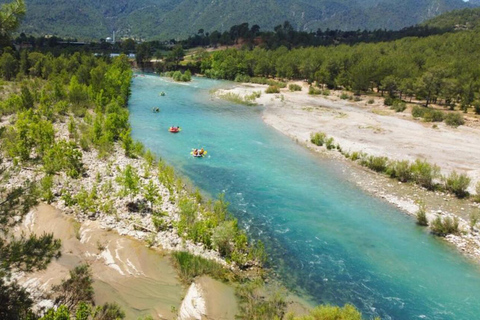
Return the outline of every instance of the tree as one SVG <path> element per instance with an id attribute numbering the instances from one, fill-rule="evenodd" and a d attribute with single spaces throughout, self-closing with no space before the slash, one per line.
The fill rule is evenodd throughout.
<path id="1" fill-rule="evenodd" d="M 58 305 L 60 304 L 66 306 L 69 310 L 73 312 L 75 308 L 80 302 L 93 303 L 94 293 L 93 287 L 92 285 L 93 281 L 89 267 L 87 264 L 82 264 L 70 271 L 70 279 L 62 281 L 60 285 L 55 286 L 51 289 L 56 293 L 55 303 Z"/>
<path id="2" fill-rule="evenodd" d="M 22 18 L 24 17 L 26 10 L 24 0 L 15 0 L 10 3 L 3 4 L 0 10 L 0 47 L 1 47 L 8 42 L 11 33 L 18 28 Z"/>
<path id="3" fill-rule="evenodd" d="M 146 42 L 140 44 L 138 44 L 136 48 L 136 61 L 138 65 L 142 68 L 144 67 L 146 62 L 150 60 L 152 56 L 150 43 Z"/>
<path id="4" fill-rule="evenodd" d="M 182 61 L 184 57 L 185 53 L 183 48 L 182 45 L 178 44 L 179 45 L 175 45 L 172 50 L 167 56 L 167 60 L 175 63 L 175 67 L 178 68 L 180 61 Z"/>
<path id="5" fill-rule="evenodd" d="M 10 81 L 16 74 L 18 70 L 18 61 L 14 58 L 12 54 L 8 52 L 4 52 L 6 53 L 3 53 L 0 59 L 0 69 L 2 76 L 5 80 Z"/>

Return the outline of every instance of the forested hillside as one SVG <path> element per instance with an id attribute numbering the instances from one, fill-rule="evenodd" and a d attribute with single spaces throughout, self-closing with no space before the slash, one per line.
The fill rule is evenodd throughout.
<path id="1" fill-rule="evenodd" d="M 288 19 L 296 30 L 315 31 L 319 28 L 348 30 L 385 28 L 390 29 L 397 29 L 416 24 L 450 10 L 470 7 L 474 5 L 460 0 L 317 0 L 313 1 L 287 0 L 254 1 L 248 0 L 216 0 L 212 1 L 202 0 L 107 0 L 103 1 L 85 0 L 77 1 L 55 0 L 27 0 L 28 13 L 19 31 L 35 35 L 51 34 L 59 36 L 92 39 L 107 38 L 114 30 L 121 36 L 150 39 L 182 38 L 197 32 L 200 29 L 225 31 L 232 25 L 246 22 L 260 25 L 263 30 L 271 30 L 277 25 Z M 9 0 L 1 0 L 1 4 Z"/>
<path id="2" fill-rule="evenodd" d="M 454 10 L 454 11 L 447 13 L 426 21 L 423 25 L 434 28 L 450 29 L 455 30 L 463 30 L 474 29 L 480 25 L 480 8 L 474 8 L 472 9 Z"/>
<path id="3" fill-rule="evenodd" d="M 388 92 L 391 97 L 410 98 L 414 96 L 425 101 L 427 106 L 432 101 L 441 102 L 452 109 L 459 106 L 465 111 L 472 106 L 480 113 L 480 68 L 478 62 L 478 53 L 480 49 L 480 38 L 477 32 L 465 31 L 421 38 L 410 37 L 390 42 L 371 44 L 346 45 L 312 48 L 303 48 L 288 50 L 285 46 L 274 50 L 267 50 L 256 48 L 252 51 L 231 49 L 215 52 L 201 59 L 201 69 L 204 74 L 213 78 L 248 81 L 248 77 L 269 77 L 274 76 L 282 78 L 307 80 L 329 88 L 345 88 L 358 93 L 375 91 Z"/>

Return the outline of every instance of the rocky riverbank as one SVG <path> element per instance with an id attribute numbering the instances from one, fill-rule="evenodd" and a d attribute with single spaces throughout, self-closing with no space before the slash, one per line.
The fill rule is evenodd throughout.
<path id="1" fill-rule="evenodd" d="M 264 107 L 263 112 L 264 121 L 282 133 L 324 157 L 331 158 L 344 164 L 345 177 L 364 190 L 393 204 L 409 215 L 416 216 L 419 200 L 426 205 L 428 221 L 432 221 L 437 217 L 458 217 L 461 232 L 457 235 L 448 235 L 444 239 L 455 246 L 464 254 L 480 263 L 480 234 L 477 227 L 470 228 L 470 215 L 480 214 L 479 205 L 468 200 L 460 200 L 449 194 L 442 192 L 432 192 L 411 183 L 402 183 L 364 168 L 335 151 L 313 145 L 310 141 L 310 134 L 317 132 L 324 132 L 341 146 L 342 150 L 351 152 L 356 151 L 397 160 L 412 160 L 421 158 L 438 165 L 444 174 L 453 170 L 467 174 L 473 179 L 468 192 L 475 193 L 473 186 L 479 179 L 480 155 L 476 157 L 476 146 L 480 141 L 480 130 L 474 119 L 465 126 L 453 129 L 441 123 L 434 128 L 429 124 L 418 122 L 405 112 L 399 114 L 382 106 L 382 99 L 375 98 L 371 104 L 364 102 L 369 97 L 361 97 L 362 101 L 356 102 L 339 99 L 340 92 L 333 92 L 328 96 L 312 96 L 307 94 L 308 88 L 304 83 L 298 82 L 302 87 L 303 91 L 291 92 L 287 89 L 282 89 L 279 94 L 265 94 L 267 86 L 249 83 L 236 86 L 232 89 L 220 90 L 216 92 L 217 97 L 234 96 L 240 101 L 244 100 L 252 103 L 250 97 L 257 96 L 254 102 Z"/>
<path id="2" fill-rule="evenodd" d="M 201 243 L 195 243 L 179 235 L 177 227 L 180 209 L 177 200 L 182 197 L 191 197 L 180 180 L 175 178 L 172 170 L 149 159 L 141 157 L 129 158 L 120 144 L 116 143 L 108 156 L 101 158 L 97 149 L 81 150 L 84 171 L 82 176 L 74 180 L 62 172 L 55 174 L 51 188 L 40 187 L 45 202 L 49 201 L 49 206 L 43 204 L 27 215 L 21 229 L 16 231 L 41 232 L 53 232 L 63 243 L 63 257 L 58 261 L 54 261 L 47 270 L 34 274 L 16 274 L 17 279 L 27 287 L 37 302 L 36 310 L 44 309 L 52 306 L 54 301 L 44 298 L 49 296 L 50 288 L 68 276 L 68 270 L 83 261 L 88 263 L 92 266 L 99 302 L 114 301 L 122 302 L 134 311 L 138 307 L 155 310 L 156 314 L 155 318 L 171 318 L 174 314 L 183 312 L 177 297 L 174 298 L 172 289 L 176 286 L 175 292 L 179 292 L 180 284 L 173 273 L 171 263 L 154 264 L 162 269 L 152 270 L 146 266 L 152 261 L 141 261 L 125 252 L 125 248 L 130 248 L 117 236 L 109 236 L 113 231 L 127 240 L 133 238 L 161 252 L 156 254 L 160 257 L 173 251 L 186 251 L 194 255 L 212 260 L 233 270 L 238 270 L 235 266 L 226 262 L 217 251 L 207 248 Z M 6 188 L 20 185 L 28 180 L 41 182 L 45 175 L 42 167 L 38 165 L 22 166 L 11 160 L 6 159 L 3 164 L 6 169 L 12 172 L 5 184 Z M 140 291 L 145 287 L 149 294 L 159 290 L 165 293 L 152 298 L 152 303 L 139 301 L 121 288 L 114 288 L 120 283 L 129 283 Z M 149 273 L 144 268 L 154 272 L 149 278 L 156 274 L 164 274 L 173 279 L 159 280 L 163 285 L 153 290 L 141 279 Z M 58 121 L 54 123 L 57 139 L 69 140 L 70 136 L 66 122 Z M 125 193 L 125 173 L 128 166 L 137 186 Z M 207 300 L 216 295 L 223 295 L 225 288 L 217 292 L 213 289 L 207 293 L 200 291 L 202 297 L 210 306 L 213 302 Z M 230 289 L 231 309 L 237 310 L 233 289 Z M 147 188 L 153 193 L 154 199 L 146 200 Z M 10 122 L 10 118 L 4 118 L 0 126 L 7 126 Z M 176 283 L 167 286 L 174 286 L 167 290 L 160 289 L 169 282 Z M 127 314 L 138 317 L 137 313 L 127 310 Z M 101 229 L 106 233 L 102 236 L 97 236 Z M 169 180 L 168 185 L 161 181 Z M 141 253 L 142 258 L 148 253 Z M 165 303 L 159 307 L 158 302 Z M 53 222 L 62 220 L 60 224 Z"/>

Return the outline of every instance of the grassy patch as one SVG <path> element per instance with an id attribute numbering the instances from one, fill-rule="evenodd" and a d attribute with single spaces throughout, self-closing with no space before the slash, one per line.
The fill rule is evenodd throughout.
<path id="1" fill-rule="evenodd" d="M 214 278 L 221 280 L 230 280 L 234 277 L 233 273 L 232 273 L 220 264 L 212 260 L 209 260 L 192 254 L 187 252 L 181 251 L 183 252 L 176 252 L 172 253 L 172 259 L 174 264 L 178 269 L 181 280 L 186 283 L 191 283 L 195 277 L 204 275 L 208 275 Z"/>

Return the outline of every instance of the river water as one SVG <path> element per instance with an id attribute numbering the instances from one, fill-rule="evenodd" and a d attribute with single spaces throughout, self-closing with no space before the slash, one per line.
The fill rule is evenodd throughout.
<path id="1" fill-rule="evenodd" d="M 322 159 L 261 122 L 261 107 L 247 107 L 212 98 L 210 90 L 233 85 L 231 83 L 197 78 L 189 84 L 172 83 L 167 79 L 152 75 L 140 75 L 133 80 L 129 109 L 133 137 L 143 143 L 206 193 L 213 195 L 224 192 L 234 214 L 253 237 L 266 242 L 271 265 L 289 287 L 315 303 L 330 303 L 340 305 L 351 302 L 368 317 L 378 315 L 385 319 L 476 319 L 480 313 L 480 268 L 465 259 L 453 249 L 415 225 L 414 220 L 390 205 L 363 192 L 350 183 L 344 173 L 343 165 L 333 160 Z M 191 149 L 201 147 L 209 152 L 206 158 L 193 158 L 190 154 Z M 179 134 L 168 133 L 168 126 L 179 125 L 183 128 Z M 152 107 L 160 107 L 160 113 L 152 113 Z M 162 91 L 167 95 L 162 97 L 158 94 Z"/>

